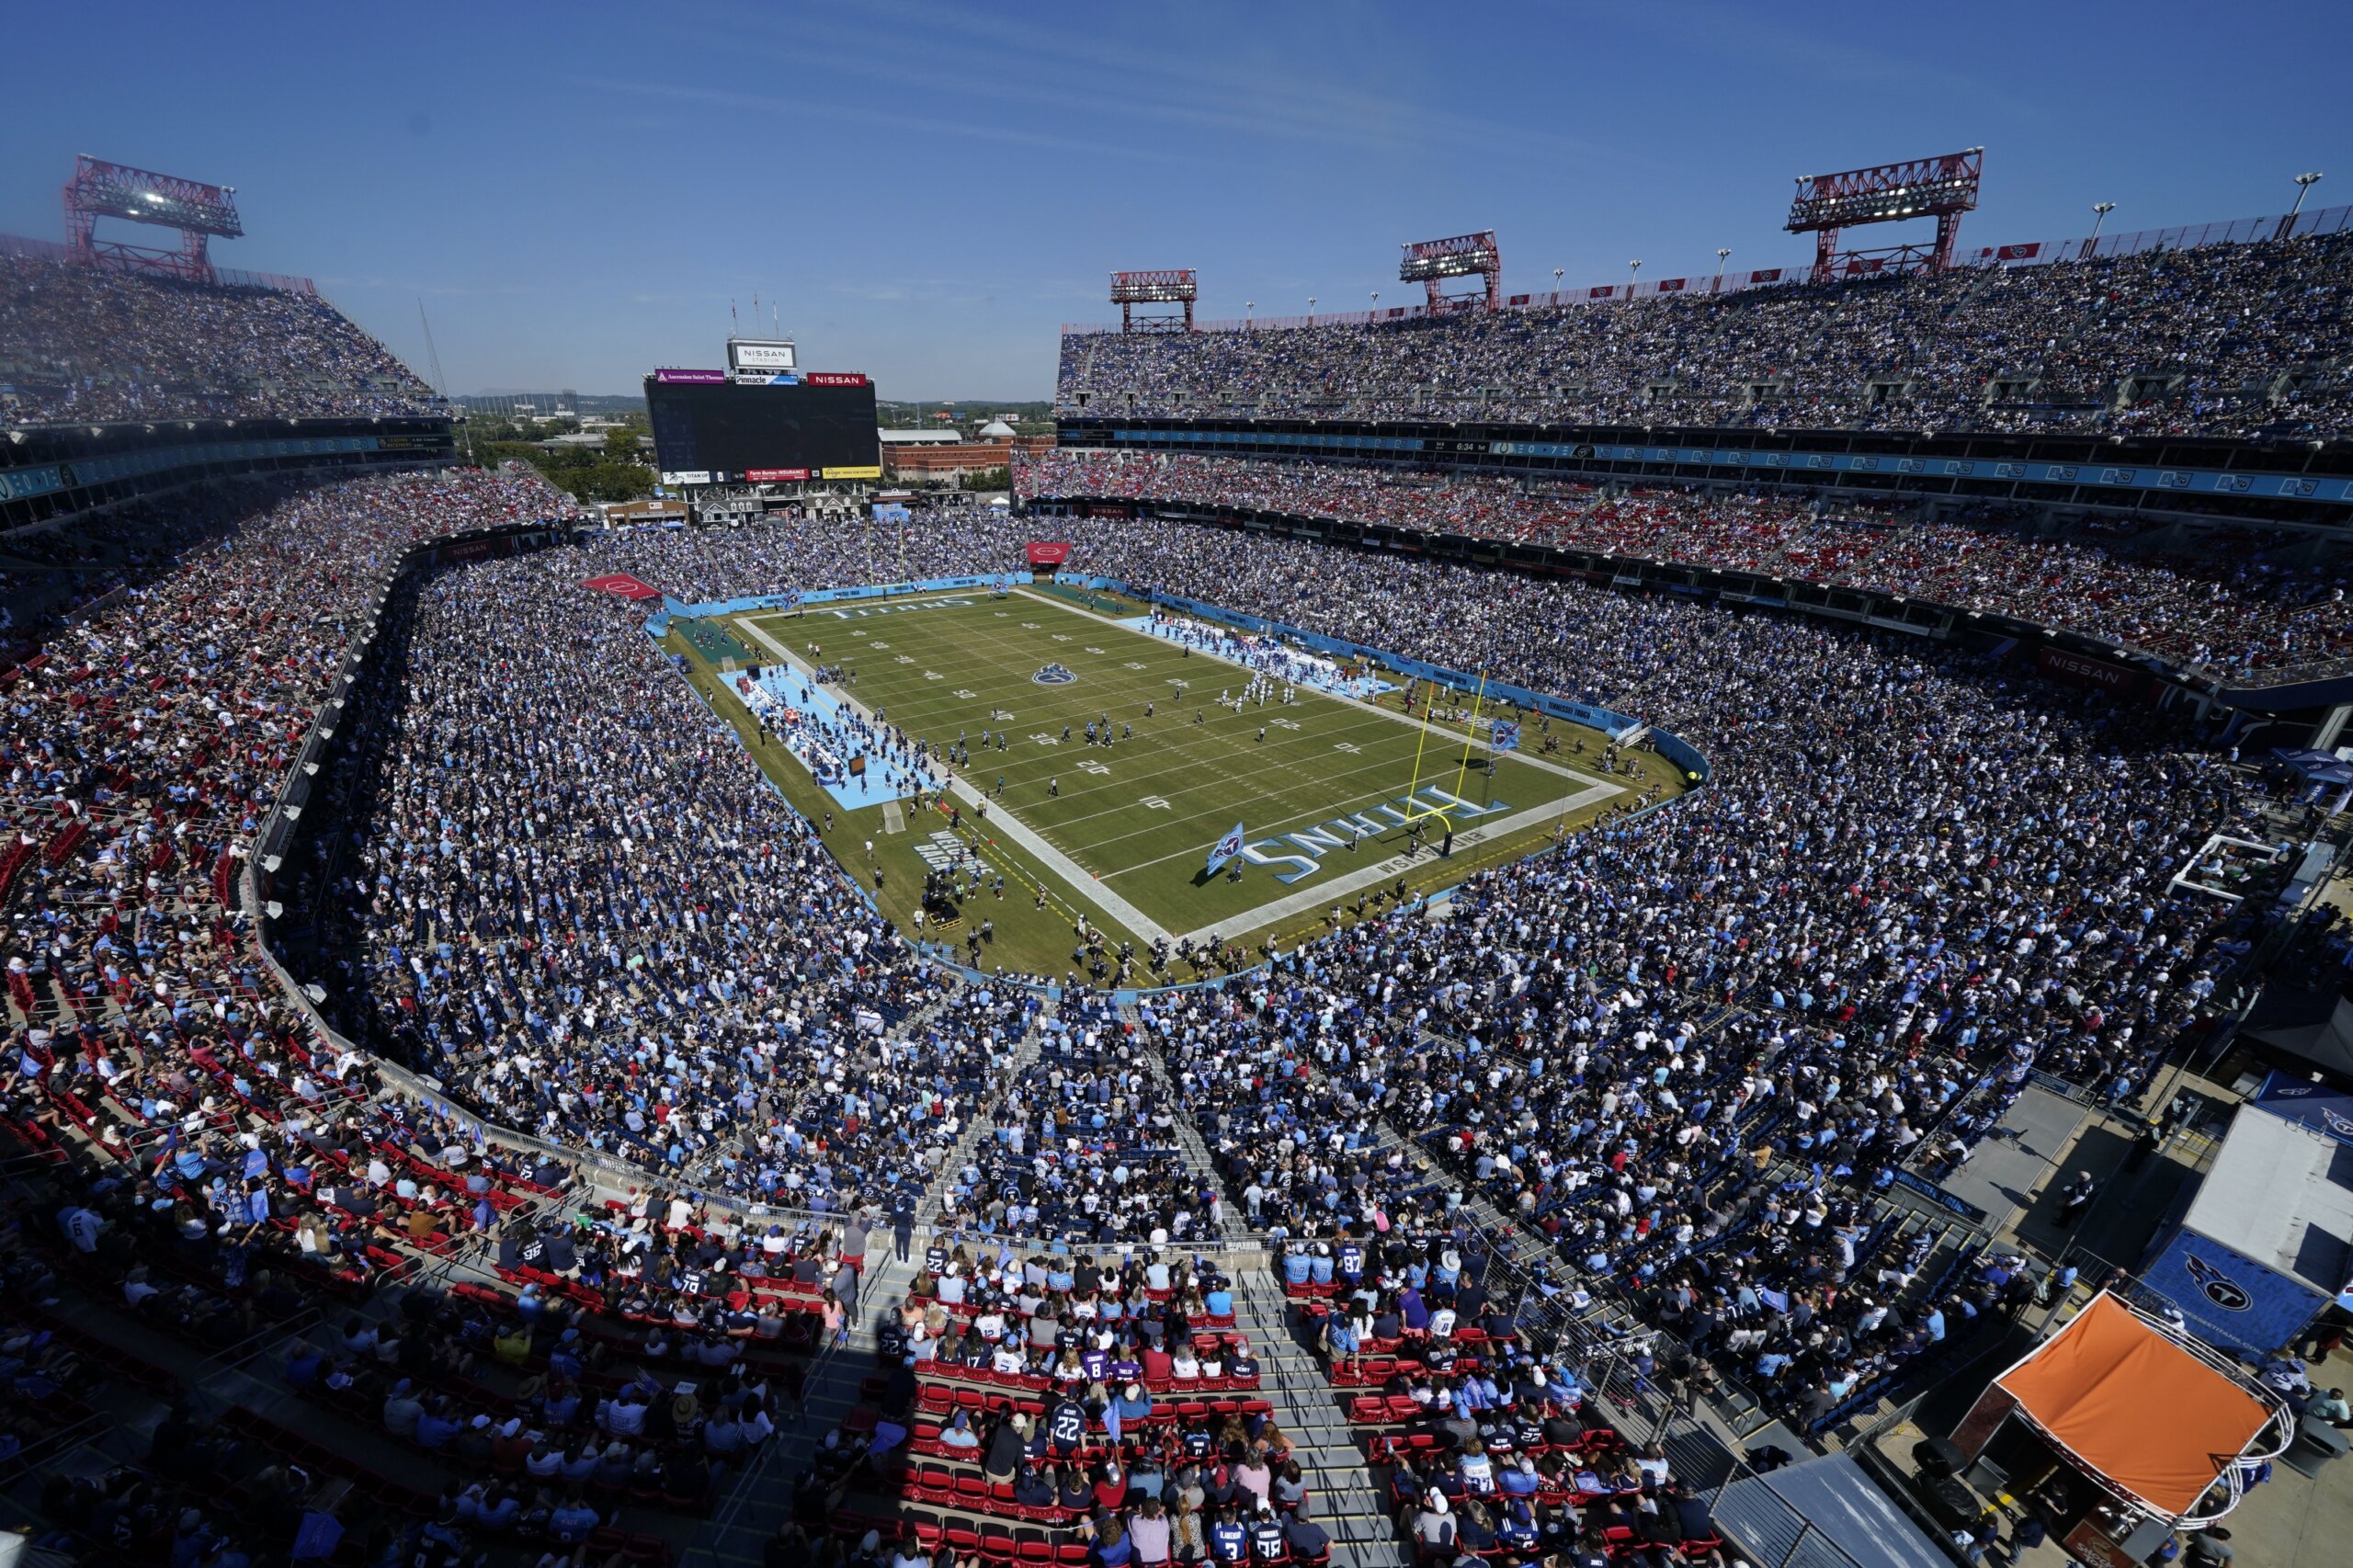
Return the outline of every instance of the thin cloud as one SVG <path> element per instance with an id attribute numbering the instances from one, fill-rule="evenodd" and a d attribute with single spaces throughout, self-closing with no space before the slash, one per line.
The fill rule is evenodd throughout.
<path id="1" fill-rule="evenodd" d="M 905 0 L 870 8 L 891 20 L 892 48 L 878 51 L 871 34 L 794 18 L 788 28 L 769 15 L 729 12 L 723 37 L 740 50 L 747 28 L 776 36 L 778 55 L 802 69 L 813 65 L 920 88 L 1068 111 L 1133 117 L 1264 136 L 1385 151 L 1437 143 L 1484 145 L 1497 139 L 1551 157 L 1598 156 L 1603 151 L 1587 142 L 1540 128 L 1500 122 L 1476 114 L 1432 113 L 1400 95 L 1370 92 L 1308 74 L 1312 58 L 1287 59 L 1279 71 L 1253 67 L 1229 55 L 1203 59 L 1171 51 L 1123 46 L 1080 28 L 1006 18 L 978 10 L 944 9 Z M 938 57 L 936 64 L 912 63 L 926 47 Z M 1091 92 L 1085 84 L 1099 81 L 1115 86 Z"/>
<path id="2" fill-rule="evenodd" d="M 899 131 L 974 139 L 1065 153 L 1114 153 L 1126 158 L 1177 162 L 1177 154 L 1159 150 L 1121 148 L 1009 127 L 936 119 L 853 104 L 801 102 L 713 87 L 588 76 L 570 77 L 573 85 L 598 93 L 628 94 L 653 100 L 824 120 L 828 124 L 858 123 Z"/>

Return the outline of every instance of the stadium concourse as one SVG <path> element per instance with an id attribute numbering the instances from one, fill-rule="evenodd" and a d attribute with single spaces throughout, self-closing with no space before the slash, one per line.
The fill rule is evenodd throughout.
<path id="1" fill-rule="evenodd" d="M 1057 414 L 1378 419 L 1959 431 L 2075 428 L 2146 435 L 2344 435 L 2353 410 L 2353 375 L 2340 352 L 2353 235 L 2336 234 L 1844 281 L 1569 303 L 1380 323 L 1172 334 L 1068 333 L 1063 339 Z M 2272 396 L 2283 375 L 2295 383 L 2278 403 Z"/>

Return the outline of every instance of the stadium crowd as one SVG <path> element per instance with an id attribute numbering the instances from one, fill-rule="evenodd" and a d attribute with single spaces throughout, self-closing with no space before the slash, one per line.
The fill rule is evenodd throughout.
<path id="1" fill-rule="evenodd" d="M 1726 1374 L 1809 1427 L 1941 1356 L 2029 1288 L 2018 1258 L 1961 1249 L 1877 1199 L 1907 1154 L 1962 1160 L 2034 1071 L 2129 1099 L 2246 950 L 2266 899 L 2229 906 L 2167 888 L 2209 832 L 2263 839 L 2252 785 L 2206 737 L 1989 656 L 1832 624 L 1150 519 L 1071 522 L 1075 567 L 1640 715 L 1705 754 L 1707 786 L 1466 879 L 1443 919 L 1371 901 L 1263 968 L 1136 1006 L 949 976 L 865 901 L 847 835 L 792 812 L 622 604 L 583 585 L 624 571 L 688 599 L 1016 568 L 1030 521 L 948 510 L 876 530 L 797 520 L 726 532 L 597 534 L 528 554 L 445 563 L 382 586 L 415 541 L 573 512 L 539 477 L 523 470 L 244 482 L 163 497 L 1 545 L 0 967 L 7 995 L 0 1130 L 23 1162 L 0 1197 L 0 1459 L 42 1463 L 137 1382 L 165 1410 L 136 1460 L 40 1474 L 41 1544 L 85 1562 L 363 1561 L 445 1568 L 497 1546 L 547 1564 L 660 1562 L 665 1542 L 618 1528 L 632 1509 L 699 1514 L 775 1432 L 801 1389 L 789 1354 L 847 1337 L 881 1228 L 902 1248 L 933 1197 L 945 1229 L 879 1325 L 894 1412 L 829 1439 L 779 1540 L 792 1562 L 926 1568 L 938 1540 L 858 1534 L 832 1506 L 861 1479 L 1073 1529 L 1091 1565 L 1319 1562 L 1329 1546 L 1210 1246 L 1234 1222 L 1269 1238 L 1336 1384 L 1378 1390 L 1442 1446 L 1393 1456 L 1392 1502 L 1428 1558 L 1713 1562 L 1712 1528 L 1658 1454 L 1627 1451 L 1584 1403 L 1580 1367 L 1514 1340 L 1530 1306 L 1571 1328 L 1620 1302 L 1674 1338 L 1645 1369 L 1680 1395 Z M 1065 386 L 1176 411 L 1242 383 L 1289 413 L 1654 409 L 1662 369 L 1698 417 L 2246 428 L 2337 325 L 2346 242 L 2335 239 L 1727 299 L 1295 333 L 1066 343 Z M 2340 654 L 2342 579 L 2248 536 L 2233 560 L 1744 498 L 1520 491 L 1490 481 L 1064 452 L 1023 473 L 1028 495 L 1154 499 L 1347 517 L 1785 574 L 2033 616 L 2229 672 Z M 12 256 L 0 269 L 0 415 L 21 421 L 417 413 L 430 392 L 315 296 L 187 285 Z M 279 994 L 234 892 L 244 863 L 357 631 L 378 634 L 295 861 L 271 872 L 287 956 L 346 1039 L 318 1031 Z M 369 1439 L 321 1442 L 270 1401 L 181 1397 L 233 1364 Z M 479 1278 L 443 1290 L 419 1266 L 486 1242 Z M 2117 379 L 2157 369 L 2183 381 L 2095 415 Z M 1127 1247 L 1120 1261 L 1017 1249 L 1037 1239 Z M 2296 392 L 2325 424 L 2345 394 L 2325 379 Z M 2040 385 L 1979 393 L 2028 363 Z M 801 1211 L 745 1219 L 723 1198 Z"/>
<path id="2" fill-rule="evenodd" d="M 1007 1233 L 1175 1240 L 1188 1176 L 1153 1153 L 1176 1105 L 1194 1108 L 1233 1200 L 1279 1237 L 1336 1251 L 1377 1234 L 1439 1249 L 1458 1242 L 1471 1197 L 1492 1200 L 1553 1288 L 1573 1292 L 1606 1278 L 1793 1414 L 1823 1412 L 1995 1308 L 2015 1274 L 1992 1262 L 1914 1257 L 1870 1193 L 1922 1138 L 1967 1148 L 2032 1066 L 2120 1098 L 2136 1087 L 2241 947 L 2210 906 L 2167 897 L 2164 884 L 2208 832 L 2249 827 L 2236 776 L 2125 712 L 1928 645 L 1712 607 L 1431 565 L 1149 520 L 1074 529 L 1085 567 L 1643 715 L 1698 744 L 1716 771 L 1711 787 L 1669 811 L 1606 824 L 1535 860 L 1473 877 L 1447 925 L 1378 915 L 1286 959 L 1273 974 L 1148 1008 L 1142 1052 L 1172 1064 L 1174 1097 L 1101 1023 L 1070 1022 L 988 1114 L 995 1134 L 951 1176 L 946 1218 Z M 465 567 L 419 595 L 438 657 L 411 665 L 430 730 L 407 739 L 403 790 L 444 800 L 432 816 L 357 812 L 372 844 L 411 846 L 393 875 L 416 905 L 376 925 L 367 980 L 385 1017 L 430 1013 L 455 1039 L 507 1036 L 462 1083 L 497 1115 L 665 1163 L 742 1135 L 729 1110 L 780 1111 L 723 993 L 751 973 L 752 943 L 671 936 L 682 971 L 640 991 L 680 1013 L 647 1038 L 644 1005 L 614 984 L 621 1050 L 555 1028 L 563 1000 L 535 1005 L 493 954 L 540 941 L 539 889 L 617 974 L 641 942 L 612 939 L 642 917 L 542 871 L 512 879 L 436 824 L 443 813 L 506 844 L 510 864 L 555 864 L 557 802 L 620 767 L 622 799 L 660 799 L 657 757 L 687 758 L 721 850 L 755 839 L 700 714 L 643 754 L 618 736 L 661 736 L 660 661 L 622 613 L 570 587 L 597 570 L 652 572 L 634 538 L 611 538 L 590 553 Z M 689 1166 L 714 1188 L 770 1194 L 790 1168 L 755 1132 L 728 1166 Z M 771 547 L 812 586 L 855 569 L 855 546 L 813 529 Z M 537 767 L 548 809 L 507 827 L 467 780 Z M 847 1037 L 864 991 L 803 971 L 798 1012 Z M 394 967 L 381 961 L 444 902 L 472 937 Z M 985 570 L 1020 530 L 983 522 L 940 546 L 942 565 Z M 645 541 L 675 563 L 698 548 L 720 588 L 740 537 L 675 535 Z M 874 1149 L 918 1170 L 973 1112 L 949 1086 L 954 1121 Z M 568 1104 L 568 1087 L 612 1074 L 619 1054 L 646 1085 L 599 1108 Z M 529 652 L 588 648 L 615 705 Z M 584 777 L 550 715 L 578 722 L 607 746 Z M 625 881 L 640 906 L 683 868 L 650 839 L 656 875 Z M 1828 1288 L 1864 1268 L 1889 1273 L 1887 1303 Z M 995 1041 L 958 1068 L 974 1088 L 1007 1058 Z M 1728 708 L 1714 671 L 1748 671 L 1751 695 Z M 773 806 L 767 842 L 800 846 L 806 833 Z M 814 1149 L 841 1128 L 783 1113 Z M 629 1109 L 668 1130 L 633 1149 Z M 1859 732 L 1894 738 L 1864 755 L 1846 741 Z M 698 1027 L 720 1047 L 675 1042 Z"/>
<path id="3" fill-rule="evenodd" d="M 1662 1374 L 1703 1383 L 1716 1364 L 1809 1421 L 1925 1357 L 2018 1289 L 2007 1260 L 1933 1256 L 1871 1199 L 1890 1163 L 1925 1138 L 1963 1149 L 1993 1119 L 1972 1111 L 2037 1069 L 2128 1096 L 2243 947 L 2217 912 L 2163 891 L 2204 833 L 2250 827 L 2240 776 L 2138 715 L 1935 645 L 1766 615 L 1149 520 L 1074 525 L 1080 567 L 1604 704 L 1675 730 L 1709 756 L 1711 784 L 1667 811 L 1620 815 L 1532 860 L 1473 875 L 1444 924 L 1381 911 L 1254 974 L 1151 1003 L 1130 1035 L 1109 1007 L 1073 1001 L 1045 1028 L 1028 992 L 942 980 L 851 889 L 832 837 L 790 812 L 643 633 L 639 610 L 580 586 L 608 570 L 720 593 L 863 580 L 865 544 L 835 528 L 592 536 L 579 547 L 445 566 L 396 585 L 343 760 L 313 787 L 323 831 L 278 886 L 313 934 L 293 954 L 355 1040 L 422 1067 L 493 1125 L 641 1166 L 676 1194 L 540 1259 L 610 1286 L 617 1310 L 697 1314 L 705 1279 L 767 1270 L 767 1248 L 701 1200 L 717 1194 L 904 1217 L 938 1175 L 960 1228 L 1181 1248 L 1218 1225 L 1217 1194 L 1176 1150 L 1197 1131 L 1236 1212 L 1283 1246 L 1286 1272 L 1358 1283 L 1324 1315 L 1325 1354 L 1347 1373 L 1391 1325 L 1509 1327 L 1459 1255 L 1489 1245 L 1576 1312 L 1605 1279 L 1690 1348 Z M 10 993 L 17 1060 L 6 1108 L 18 1138 L 162 1159 L 192 1229 L 269 1210 L 260 1246 L 365 1290 L 567 1176 L 402 1098 L 361 1104 L 379 1081 L 369 1058 L 325 1047 L 276 1001 L 223 892 L 327 678 L 395 551 L 415 537 L 564 509 L 528 475 L 379 478 L 270 496 L 242 524 L 191 524 L 124 593 L 10 675 Z M 918 522 L 920 569 L 980 573 L 1015 559 L 1029 525 L 970 515 Z M 161 1286 L 188 1332 L 235 1335 L 256 1302 Z M 841 1276 L 849 1242 L 779 1237 L 795 1279 Z M 1488 1397 L 1477 1378 L 1424 1363 L 1433 1406 Z M 665 1446 L 648 1483 L 708 1489 L 724 1460 L 671 1466 Z M 472 1506 L 499 1517 L 562 1501 L 490 1487 Z M 1470 1234 L 1481 1200 L 1502 1211 L 1499 1234 Z M 323 1136 L 355 1175 L 317 1174 Z M 463 1312 L 431 1332 L 479 1341 Z"/>
<path id="4" fill-rule="evenodd" d="M 2119 1100 L 2134 1093 L 2245 945 L 2211 902 L 2165 891 L 2211 831 L 2257 831 L 2239 777 L 2132 715 L 1925 645 L 1709 607 L 1253 539 L 1161 524 L 1081 532 L 1086 564 L 1249 611 L 1558 691 L 1568 687 L 1677 732 L 1710 757 L 1711 787 L 1665 812 L 1595 829 L 1535 859 L 1473 876 L 1442 926 L 1404 911 L 1358 925 L 1281 961 L 1269 979 L 1147 1012 L 1243 1209 L 1273 1233 L 1328 1248 L 1444 1237 L 1472 1189 L 1586 1278 L 1613 1278 L 1703 1349 L 1730 1348 L 1761 1393 L 1812 1411 L 1985 1312 L 2017 1275 L 1892 1268 L 1903 1310 L 1849 1292 L 1835 1323 L 1807 1304 L 1895 1239 L 1867 1197 L 1924 1137 L 1967 1151 L 2035 1068 Z M 1745 672 L 1745 696 L 1725 702 L 1722 671 Z M 1948 1116 L 1981 1079 L 1989 1094 Z"/>
<path id="5" fill-rule="evenodd" d="M 142 570 L 71 623 L 49 625 L 40 648 L 0 674 L 6 702 L 0 799 L 16 829 L 0 858 L 0 890 L 6 893 L 7 981 L 26 1062 L 91 1087 L 172 1078 L 179 1115 L 204 1094 L 315 1097 L 318 1077 L 339 1076 L 354 1064 L 290 1059 L 273 1038 L 288 1028 L 284 1011 L 267 998 L 239 913 L 227 907 L 227 892 L 373 590 L 404 547 L 420 537 L 549 516 L 563 504 L 533 476 L 475 473 L 451 476 L 391 475 L 312 488 L 240 487 L 236 500 L 189 498 L 174 525 L 146 542 Z"/>
<path id="6" fill-rule="evenodd" d="M 2346 260 L 2353 237 L 2331 235 L 2023 266 L 1711 293 L 1704 287 L 1646 298 L 1271 330 L 1064 336 L 1057 388 L 1056 413 L 1189 417 L 1231 411 L 1268 416 L 1956 430 L 2083 428 L 2161 434 L 2340 433 L 2353 406 L 2353 388 L 2336 353 L 2347 296 Z"/>
<path id="7" fill-rule="evenodd" d="M 1504 479 L 1207 456 L 1062 449 L 1017 462 L 1016 485 L 1027 500 L 1102 498 L 1215 506 L 1367 522 L 1653 561 L 1741 570 L 1893 594 L 2082 631 L 2225 677 L 2324 664 L 2353 653 L 2353 616 L 2344 600 L 2347 575 L 2339 559 L 2312 560 L 2302 540 L 2238 528 L 2210 532 L 2192 545 L 2169 544 L 2165 537 L 2034 536 L 2006 513 L 1930 522 L 1848 502 L 1828 511 L 1808 497 L 1529 486 Z"/>
<path id="8" fill-rule="evenodd" d="M 101 266 L 0 254 L 0 423 L 21 426 L 185 418 L 318 417 L 438 413 L 441 400 L 391 353 L 316 294 L 196 283 Z"/>
<path id="9" fill-rule="evenodd" d="M 317 889 L 327 908 L 348 913 L 322 948 L 322 974 L 354 1037 L 428 1068 L 501 1123 L 725 1191 L 823 1211 L 870 1200 L 891 1208 L 926 1183 L 1037 1005 L 1027 992 L 961 988 L 929 964 L 849 886 L 817 826 L 798 817 L 645 637 L 642 609 L 584 591 L 577 552 L 481 562 L 402 585 L 390 616 L 392 677 L 370 691 L 325 792 L 345 831 L 318 842 Z M 620 560 L 650 573 L 638 543 L 676 557 L 675 541 L 649 534 L 620 541 Z M 701 536 L 714 554 L 734 536 Z"/>
<path id="10" fill-rule="evenodd" d="M 1038 1052 L 1012 1079 L 989 1118 L 989 1134 L 950 1176 L 942 1201 L 942 1223 L 972 1227 L 983 1236 L 1002 1233 L 1105 1244 L 1142 1240 L 1161 1246 L 1198 1242 L 1216 1233 L 1221 1207 L 1215 1187 L 1205 1189 L 1177 1143 L 1173 1112 L 1141 1046 L 1103 1003 L 1074 1000 L 1041 1028 Z"/>

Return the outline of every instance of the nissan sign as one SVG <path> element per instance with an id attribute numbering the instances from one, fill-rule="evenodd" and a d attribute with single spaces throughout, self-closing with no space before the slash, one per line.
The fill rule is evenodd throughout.
<path id="1" fill-rule="evenodd" d="M 738 370 L 791 371 L 797 368 L 796 347 L 793 342 L 730 339 L 728 349 L 731 367 Z"/>

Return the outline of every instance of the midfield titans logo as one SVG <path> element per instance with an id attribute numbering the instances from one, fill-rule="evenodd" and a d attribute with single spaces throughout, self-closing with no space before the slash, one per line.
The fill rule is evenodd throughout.
<path id="1" fill-rule="evenodd" d="M 2192 1279 L 2210 1301 L 2222 1310 L 2234 1312 L 2247 1311 L 2253 1303 L 2249 1293 L 2218 1268 L 2194 1255 L 2185 1255 L 2185 1265 Z"/>
<path id="2" fill-rule="evenodd" d="M 1054 686 L 1071 684 L 1077 679 L 1074 672 L 1059 663 L 1049 663 L 1035 673 L 1031 678 L 1035 684 Z"/>

